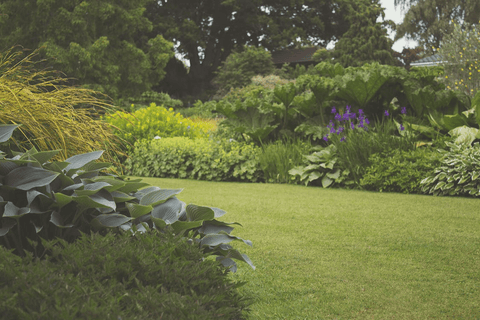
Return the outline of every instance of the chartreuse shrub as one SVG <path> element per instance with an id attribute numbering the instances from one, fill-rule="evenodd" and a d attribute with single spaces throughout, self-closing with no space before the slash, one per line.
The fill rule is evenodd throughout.
<path id="1" fill-rule="evenodd" d="M 143 234 L 137 233 L 133 236 L 128 232 L 116 235 L 110 231 L 104 236 L 97 234 L 82 234 L 76 242 L 71 245 L 61 238 L 42 242 L 48 254 L 41 259 L 35 259 L 29 254 L 23 259 L 0 247 L 0 311 L 3 319 L 150 319 L 243 319 L 242 311 L 246 311 L 249 303 L 236 289 L 243 282 L 235 282 L 226 276 L 226 270 L 217 262 L 210 259 L 203 259 L 205 255 L 199 247 L 188 242 L 186 238 L 155 230 L 151 230 Z"/>
<path id="2" fill-rule="evenodd" d="M 257 158 L 259 148 L 253 145 L 227 140 L 216 141 L 203 138 L 193 139 L 182 137 L 144 140 L 135 143 L 135 147 L 126 163 L 126 168 L 130 174 L 138 176 L 153 177 L 183 178 L 203 180 L 224 181 L 237 181 L 256 182 L 261 179 L 261 172 Z"/>
<path id="3" fill-rule="evenodd" d="M 236 266 L 232 258 L 242 260 L 253 266 L 247 256 L 240 253 L 227 244 L 233 240 L 242 241 L 251 246 L 251 242 L 230 235 L 232 223 L 218 221 L 226 212 L 217 208 L 203 207 L 192 204 L 186 205 L 175 197 L 183 189 L 163 189 L 123 177 L 102 173 L 101 170 L 110 167 L 109 163 L 95 162 L 102 154 L 102 150 L 71 157 L 62 162 L 49 162 L 59 151 L 38 151 L 33 148 L 25 153 L 17 153 L 14 158 L 6 158 L 4 153 L 0 152 L 0 244 L 22 256 L 28 251 L 37 256 L 42 248 L 42 239 L 60 238 L 73 242 L 81 233 L 99 232 L 103 234 L 109 229 L 138 231 L 142 232 L 153 228 L 177 234 L 189 231 L 193 231 L 193 239 L 205 254 L 217 255 L 219 261 L 235 270 Z M 0 143 L 8 140 L 16 126 L 0 126 Z M 36 241 L 39 245 L 33 245 L 32 240 Z"/>
<path id="4" fill-rule="evenodd" d="M 420 182 L 426 177 L 432 174 L 439 165 L 442 154 L 433 148 L 418 148 L 414 150 L 396 150 L 384 153 L 378 153 L 371 155 L 369 159 L 370 165 L 366 170 L 360 182 L 360 186 L 366 190 L 408 193 L 422 193 Z"/>
<path id="5" fill-rule="evenodd" d="M 448 150 L 438 150 L 442 155 L 441 162 L 430 175 L 424 178 L 421 182 L 422 192 L 431 194 L 444 196 L 448 195 L 455 196 L 472 196 L 476 197 L 480 196 L 480 144 L 474 143 L 472 147 L 467 144 L 459 144 L 447 142 Z"/>
<path id="6" fill-rule="evenodd" d="M 25 151 L 34 146 L 40 150 L 59 150 L 56 156 L 56 160 L 63 160 L 76 154 L 89 152 L 100 149 L 105 150 L 102 158 L 106 161 L 114 161 L 117 154 L 121 154 L 121 143 L 115 135 L 108 124 L 98 120 L 101 114 L 114 108 L 99 99 L 99 93 L 94 91 L 66 85 L 67 79 L 61 77 L 54 71 L 36 70 L 37 65 L 33 60 L 36 55 L 35 52 L 23 58 L 21 52 L 16 52 L 12 50 L 0 55 L 0 124 L 22 124 L 9 142 L 11 150 Z"/>
<path id="7" fill-rule="evenodd" d="M 164 138 L 181 136 L 180 137 L 196 138 L 206 136 L 212 128 L 210 125 L 199 122 L 195 122 L 190 119 L 184 117 L 180 114 L 174 112 L 172 108 L 167 109 L 152 103 L 148 107 L 137 110 L 132 113 L 128 113 L 120 111 L 105 117 L 105 120 L 116 128 L 115 133 L 120 137 L 126 140 L 132 144 L 137 140 L 146 139 L 151 139 L 157 136 Z"/>

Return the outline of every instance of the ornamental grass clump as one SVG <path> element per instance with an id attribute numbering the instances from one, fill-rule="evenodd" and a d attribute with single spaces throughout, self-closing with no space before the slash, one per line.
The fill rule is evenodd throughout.
<path id="1" fill-rule="evenodd" d="M 76 154 L 89 152 L 100 149 L 106 150 L 102 158 L 106 161 L 115 162 L 116 156 L 121 154 L 121 142 L 113 133 L 108 124 L 98 120 L 101 114 L 114 108 L 100 99 L 99 93 L 94 91 L 65 85 L 68 79 L 63 78 L 53 71 L 37 70 L 39 63 L 34 61 L 36 52 L 22 58 L 22 52 L 11 49 L 5 53 L 0 53 L 0 124 L 22 124 L 9 142 L 12 151 L 26 151 L 33 146 L 40 150 L 60 150 L 54 159 L 64 160 Z"/>

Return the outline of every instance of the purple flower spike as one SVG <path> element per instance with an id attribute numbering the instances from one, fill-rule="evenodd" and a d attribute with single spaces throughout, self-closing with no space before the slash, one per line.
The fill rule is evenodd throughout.
<path id="1" fill-rule="evenodd" d="M 346 108 L 346 113 L 350 113 L 351 107 L 352 106 L 347 105 Z"/>
<path id="2" fill-rule="evenodd" d="M 342 117 L 341 116 L 338 112 L 335 116 L 335 120 L 340 121 Z"/>
<path id="3" fill-rule="evenodd" d="M 324 142 L 325 141 L 328 141 L 328 136 L 327 135 L 323 137 Z"/>
<path id="4" fill-rule="evenodd" d="M 370 123 L 368 119 L 366 117 L 365 119 L 365 124 L 369 125 Z"/>
<path id="5" fill-rule="evenodd" d="M 336 108 L 334 107 L 332 107 L 331 112 L 333 114 L 337 113 L 336 112 Z"/>
<path id="6" fill-rule="evenodd" d="M 403 131 L 405 129 L 403 125 L 401 123 L 400 125 L 400 130 Z"/>
<path id="7" fill-rule="evenodd" d="M 353 131 L 354 128 L 354 123 L 350 123 L 350 126 Z"/>
<path id="8" fill-rule="evenodd" d="M 335 133 L 336 131 L 334 127 L 331 127 L 330 132 L 331 133 Z"/>
<path id="9" fill-rule="evenodd" d="M 405 114 L 404 115 L 407 113 L 406 107 L 402 107 L 401 110 L 401 114 Z"/>
<path id="10" fill-rule="evenodd" d="M 346 140 L 345 136 L 341 138 L 340 142 L 342 142 Z"/>
<path id="11" fill-rule="evenodd" d="M 362 109 L 359 109 L 358 112 L 360 115 L 363 115 L 364 113 Z"/>
<path id="12" fill-rule="evenodd" d="M 352 113 L 350 116 L 350 117 L 352 120 L 356 118 L 356 113 Z"/>
<path id="13" fill-rule="evenodd" d="M 385 116 L 389 116 L 389 114 L 388 110 L 385 110 L 384 114 Z"/>

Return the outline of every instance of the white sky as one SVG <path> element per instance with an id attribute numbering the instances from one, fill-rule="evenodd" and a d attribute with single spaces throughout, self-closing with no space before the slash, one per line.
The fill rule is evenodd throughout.
<path id="1" fill-rule="evenodd" d="M 401 9 L 399 5 L 396 9 L 394 5 L 394 0 L 380 0 L 381 5 L 385 10 L 385 20 L 393 20 L 396 24 L 400 24 L 403 20 L 405 13 Z M 408 41 L 403 38 L 393 44 L 393 49 L 398 52 L 401 52 L 405 47 L 412 48 L 416 47 L 418 45 L 417 41 L 408 40 Z M 390 33 L 390 38 L 394 39 L 395 32 Z M 408 8 L 404 9 L 407 10 Z"/>

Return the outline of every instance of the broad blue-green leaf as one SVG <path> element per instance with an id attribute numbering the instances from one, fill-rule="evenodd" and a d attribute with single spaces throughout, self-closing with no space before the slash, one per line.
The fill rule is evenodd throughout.
<path id="1" fill-rule="evenodd" d="M 465 126 L 469 125 L 468 124 L 465 117 L 461 114 L 457 114 L 455 115 L 444 115 L 443 120 L 446 130 L 452 130 L 458 127 Z"/>
<path id="2" fill-rule="evenodd" d="M 151 219 L 154 223 L 156 227 L 156 228 L 161 229 L 165 228 L 167 224 L 166 223 L 164 220 L 157 218 L 156 218 L 152 216 Z"/>
<path id="3" fill-rule="evenodd" d="M 104 182 L 110 184 L 110 186 L 105 187 L 106 190 L 110 192 L 115 191 L 123 187 L 127 184 L 127 182 L 114 178 L 116 177 L 110 176 L 96 176 L 95 178 L 89 179 L 84 180 L 84 181 L 91 182 Z"/>
<path id="4" fill-rule="evenodd" d="M 203 246 L 209 246 L 213 247 L 217 246 L 221 244 L 225 244 L 235 240 L 243 241 L 246 245 L 252 246 L 252 242 L 248 240 L 244 240 L 240 238 L 226 234 L 227 233 L 223 233 L 221 234 L 210 234 L 201 239 L 200 244 Z"/>
<path id="5" fill-rule="evenodd" d="M 42 165 L 58 154 L 61 151 L 59 150 L 53 150 L 51 151 L 43 151 L 33 154 L 31 157 L 38 161 Z"/>
<path id="6" fill-rule="evenodd" d="M 154 207 L 151 213 L 152 217 L 164 220 L 167 224 L 171 224 L 177 221 L 180 213 L 182 209 L 183 202 L 179 200 L 175 197 L 169 199 L 165 202 Z"/>
<path id="7" fill-rule="evenodd" d="M 8 233 L 11 228 L 17 224 L 16 220 L 12 219 L 1 219 L 2 226 L 0 229 L 0 236 L 4 236 Z"/>
<path id="8" fill-rule="evenodd" d="M 98 216 L 92 220 L 92 224 L 96 227 L 107 228 L 111 228 L 118 227 L 134 219 L 121 214 L 116 213 L 112 213 L 110 214 L 102 214 Z"/>
<path id="9" fill-rule="evenodd" d="M 4 208 L 4 210 L 3 217 L 14 218 L 18 218 L 30 212 L 30 208 L 26 207 L 18 208 L 20 207 L 15 206 L 12 202 L 8 201 Z"/>
<path id="10" fill-rule="evenodd" d="M 69 164 L 65 169 L 66 172 L 73 169 L 77 169 L 81 168 L 87 164 L 100 158 L 103 153 L 103 151 L 96 151 L 88 153 L 72 156 L 64 161 L 69 163 Z"/>
<path id="11" fill-rule="evenodd" d="M 220 262 L 225 267 L 230 271 L 234 273 L 237 271 L 237 265 L 235 261 L 230 258 L 228 258 L 221 256 L 217 256 L 216 260 Z"/>
<path id="12" fill-rule="evenodd" d="M 235 228 L 228 226 L 228 224 L 235 224 L 233 223 L 226 223 L 214 220 L 212 221 L 204 221 L 202 227 L 197 231 L 203 234 L 217 234 L 221 232 L 224 232 L 228 234 Z"/>
<path id="13" fill-rule="evenodd" d="M 73 197 L 73 201 L 74 201 L 87 208 L 110 208 L 115 211 L 116 207 L 116 203 L 113 200 L 113 198 L 109 192 L 105 190 L 101 190 L 96 194 L 87 196 L 83 196 Z"/>
<path id="14" fill-rule="evenodd" d="M 176 233 L 178 233 L 181 231 L 196 228 L 202 226 L 203 221 L 175 221 L 171 226 Z"/>
<path id="15" fill-rule="evenodd" d="M 162 190 L 158 190 L 145 194 L 140 200 L 140 204 L 143 205 L 150 205 L 155 206 L 162 203 L 166 201 L 170 198 L 181 192 L 184 189 L 160 189 Z"/>
<path id="16" fill-rule="evenodd" d="M 150 184 L 142 182 L 134 181 L 125 181 L 127 184 L 124 186 L 116 190 L 117 191 L 123 192 L 128 194 L 128 193 L 132 192 L 149 185 Z"/>
<path id="17" fill-rule="evenodd" d="M 231 258 L 239 260 L 245 262 L 249 265 L 250 265 L 253 270 L 257 269 L 256 268 L 253 264 L 252 262 L 246 254 L 242 254 L 236 250 L 235 249 L 231 249 L 228 251 L 228 255 L 227 253 L 226 258 Z"/>
<path id="18" fill-rule="evenodd" d="M 149 205 L 146 206 L 134 203 L 126 203 L 126 206 L 129 212 L 131 217 L 136 218 L 140 217 L 149 213 L 152 211 L 153 207 Z"/>
<path id="19" fill-rule="evenodd" d="M 80 196 L 85 195 L 92 195 L 109 186 L 111 186 L 109 183 L 105 182 L 96 182 L 94 183 L 85 184 L 82 190 L 78 190 L 80 189 L 75 190 L 76 195 Z"/>
<path id="20" fill-rule="evenodd" d="M 334 172 L 332 173 L 328 172 L 330 173 L 326 173 L 326 176 L 331 179 L 334 179 L 335 180 L 339 178 L 340 174 L 340 170 L 338 169 Z"/>
<path id="21" fill-rule="evenodd" d="M 0 127 L 0 143 L 3 142 L 5 142 L 9 140 L 13 132 L 19 125 L 9 125 L 1 124 Z"/>
<path id="22" fill-rule="evenodd" d="M 60 209 L 61 208 L 69 203 L 73 200 L 73 197 L 71 196 L 66 195 L 62 193 L 54 193 L 55 200 L 56 200 L 54 204 L 52 205 Z"/>
<path id="23" fill-rule="evenodd" d="M 53 211 L 51 215 L 50 222 L 51 222 L 56 226 L 62 228 L 70 228 L 74 226 L 73 224 L 66 224 L 64 223 L 64 219 L 61 214 L 57 211 Z"/>
<path id="24" fill-rule="evenodd" d="M 76 183 L 78 184 L 73 184 L 68 186 L 63 189 L 63 191 L 74 191 L 78 189 L 83 188 L 84 184 L 82 183 Z"/>
<path id="25" fill-rule="evenodd" d="M 192 204 L 188 204 L 186 208 L 187 219 L 190 221 L 211 220 L 215 219 L 215 212 L 209 207 L 200 206 Z"/>
<path id="26" fill-rule="evenodd" d="M 133 199 L 135 199 L 136 198 L 125 193 L 117 191 L 112 191 L 111 194 L 115 202 L 119 203 L 129 201 Z"/>
<path id="27" fill-rule="evenodd" d="M 61 173 L 69 164 L 66 162 L 52 162 L 43 165 L 44 169 L 46 169 L 52 171 Z"/>
<path id="28" fill-rule="evenodd" d="M 40 187 L 50 184 L 59 174 L 59 173 L 54 172 L 35 167 L 19 167 L 10 172 L 4 179 L 4 184 L 8 186 L 16 188 L 22 190 L 29 190 L 33 188 Z"/>
<path id="29" fill-rule="evenodd" d="M 226 211 L 223 210 L 215 207 L 210 207 L 214 212 L 214 218 L 218 218 L 226 214 Z"/>
<path id="30" fill-rule="evenodd" d="M 37 225 L 34 221 L 30 221 L 34 227 L 36 232 L 37 233 L 38 233 L 42 230 L 44 226 L 40 224 L 41 225 Z"/>

